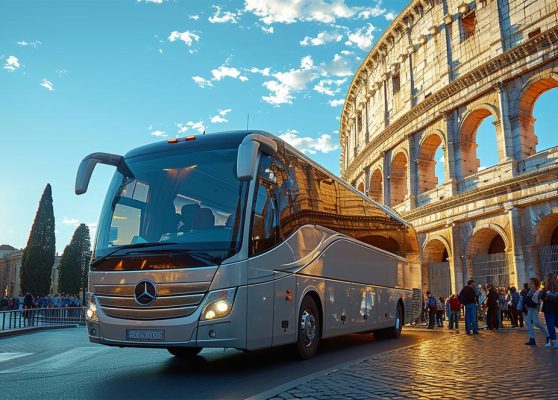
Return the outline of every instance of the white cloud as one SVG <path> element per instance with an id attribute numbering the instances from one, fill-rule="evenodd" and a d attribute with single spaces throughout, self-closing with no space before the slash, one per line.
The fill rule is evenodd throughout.
<path id="1" fill-rule="evenodd" d="M 389 12 L 384 15 L 384 16 L 387 21 L 391 21 L 395 19 L 396 15 L 392 12 Z"/>
<path id="2" fill-rule="evenodd" d="M 167 0 L 138 0 L 136 1 L 141 2 L 155 4 L 161 4 L 165 1 Z"/>
<path id="3" fill-rule="evenodd" d="M 300 40 L 300 45 L 305 46 L 318 46 L 323 45 L 329 42 L 339 42 L 343 39 L 343 35 L 337 32 L 328 32 L 324 31 L 318 33 L 316 37 L 313 38 L 307 35 L 301 42 Z"/>
<path id="4" fill-rule="evenodd" d="M 344 103 L 344 99 L 333 99 L 335 100 L 330 100 L 329 99 L 328 104 L 333 107 L 337 107 L 343 105 Z"/>
<path id="5" fill-rule="evenodd" d="M 40 86 L 44 87 L 45 88 L 49 91 L 54 91 L 54 84 L 50 81 L 46 79 L 42 79 Z"/>
<path id="6" fill-rule="evenodd" d="M 160 130 L 155 130 L 150 133 L 151 136 L 160 137 L 166 137 L 169 135 L 165 132 Z"/>
<path id="7" fill-rule="evenodd" d="M 212 117 L 211 116 L 210 122 L 215 123 L 225 123 L 229 121 L 226 118 L 226 114 L 232 111 L 231 109 L 225 109 L 223 110 L 218 110 L 218 114 Z"/>
<path id="8" fill-rule="evenodd" d="M 352 64 L 350 60 L 346 58 L 341 55 L 336 53 L 333 58 L 331 64 L 322 64 L 323 70 L 325 71 L 321 75 L 328 76 L 345 77 L 352 76 L 354 73 Z"/>
<path id="9" fill-rule="evenodd" d="M 17 44 L 22 47 L 31 46 L 35 48 L 43 43 L 39 41 L 26 42 L 28 41 L 22 40 L 20 41 L 18 41 Z"/>
<path id="10" fill-rule="evenodd" d="M 199 18 L 199 15 L 189 15 L 189 19 L 192 20 L 196 21 L 199 20 L 200 16 Z"/>
<path id="11" fill-rule="evenodd" d="M 6 59 L 6 63 L 5 63 L 3 68 L 11 72 L 12 72 L 20 68 L 21 66 L 18 58 L 14 56 L 10 56 Z"/>
<path id="12" fill-rule="evenodd" d="M 212 76 L 213 76 L 212 80 L 218 81 L 224 79 L 225 77 L 229 77 L 243 81 L 248 80 L 244 75 L 243 77 L 238 69 L 233 67 L 229 67 L 225 65 L 221 65 L 221 66 L 211 71 Z"/>
<path id="13" fill-rule="evenodd" d="M 347 78 L 342 79 L 336 79 L 338 80 L 330 79 L 322 79 L 314 86 L 313 90 L 319 93 L 331 96 L 333 96 L 341 90 L 340 86 L 346 82 Z"/>
<path id="14" fill-rule="evenodd" d="M 271 26 L 260 26 L 261 29 L 264 33 L 269 34 L 273 34 L 274 32 L 274 28 Z"/>
<path id="15" fill-rule="evenodd" d="M 72 218 L 64 217 L 63 221 L 61 222 L 65 225 L 76 226 L 76 228 L 79 224 L 79 219 L 75 218 Z"/>
<path id="16" fill-rule="evenodd" d="M 229 11 L 223 12 L 221 12 L 221 7 L 214 5 L 213 8 L 215 9 L 215 13 L 207 19 L 211 23 L 230 23 L 235 24 L 238 22 L 237 17 L 238 19 L 238 14 Z"/>
<path id="17" fill-rule="evenodd" d="M 348 46 L 356 46 L 362 50 L 368 50 L 371 48 L 374 37 L 372 34 L 376 29 L 371 23 L 347 34 L 348 40 L 344 43 Z"/>
<path id="18" fill-rule="evenodd" d="M 208 87 L 212 87 L 213 85 L 211 81 L 204 78 L 200 76 L 194 76 L 192 78 L 197 85 L 203 88 Z"/>
<path id="19" fill-rule="evenodd" d="M 266 67 L 262 69 L 256 67 L 252 67 L 249 71 L 249 72 L 257 74 L 260 74 L 264 76 L 269 76 L 270 74 L 270 68 L 268 67 Z"/>
<path id="20" fill-rule="evenodd" d="M 294 130 L 290 130 L 279 136 L 280 138 L 299 150 L 304 153 L 315 154 L 318 152 L 327 153 L 337 150 L 340 147 L 332 141 L 332 137 L 328 134 L 324 134 L 317 138 L 307 137 L 300 137 L 298 131 Z"/>
<path id="21" fill-rule="evenodd" d="M 195 42 L 199 42 L 200 38 L 200 36 L 193 31 L 185 30 L 187 31 L 181 32 L 175 31 L 171 32 L 171 33 L 168 38 L 168 41 L 173 42 L 177 40 L 183 41 L 188 47 L 191 47 L 194 43 Z"/>
<path id="22" fill-rule="evenodd" d="M 182 134 L 186 132 L 191 129 L 200 132 L 198 133 L 202 133 L 206 130 L 205 124 L 203 121 L 199 121 L 195 122 L 193 121 L 189 121 L 185 123 L 177 123 L 176 125 L 178 129 L 180 134 Z"/>
<path id="23" fill-rule="evenodd" d="M 294 68 L 286 72 L 279 72 L 272 75 L 276 80 L 263 82 L 263 86 L 270 91 L 269 96 L 262 96 L 262 99 L 266 102 L 273 105 L 288 104 L 292 103 L 293 97 L 292 93 L 305 89 L 307 83 L 319 77 L 318 69 L 314 65 L 313 60 L 311 56 L 304 56 L 301 60 L 300 68 Z"/>
<path id="24" fill-rule="evenodd" d="M 378 7 L 360 7 L 356 6 L 352 7 L 347 5 L 344 0 L 246 0 L 244 11 L 252 13 L 260 18 L 261 22 L 267 25 L 275 23 L 285 23 L 289 24 L 301 21 L 312 21 L 326 23 L 333 23 L 340 18 L 367 18 L 380 15 L 386 11 Z"/>

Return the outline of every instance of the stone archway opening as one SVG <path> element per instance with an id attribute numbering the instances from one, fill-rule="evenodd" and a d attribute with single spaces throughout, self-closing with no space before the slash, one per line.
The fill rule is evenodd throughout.
<path id="1" fill-rule="evenodd" d="M 549 272 L 558 273 L 558 214 L 551 214 L 542 219 L 536 226 L 536 243 L 539 247 L 539 255 L 541 279 L 543 279 Z"/>
<path id="2" fill-rule="evenodd" d="M 467 253 L 469 268 L 469 273 L 474 277 L 477 284 L 484 285 L 490 283 L 497 287 L 508 287 L 510 284 L 510 263 L 505 240 L 498 231 L 489 227 L 476 231 L 469 241 L 467 248 Z"/>
<path id="3" fill-rule="evenodd" d="M 520 137 L 523 158 L 534 154 L 539 151 L 554 147 L 558 144 L 556 140 L 554 132 L 556 99 L 558 99 L 558 80 L 548 77 L 535 82 L 524 92 L 519 102 L 519 107 L 518 114 L 521 138 Z"/>
<path id="4" fill-rule="evenodd" d="M 378 202 L 383 204 L 383 183 L 382 172 L 377 168 L 372 175 L 370 179 L 370 184 L 369 197 Z"/>
<path id="5" fill-rule="evenodd" d="M 481 170 L 492 166 L 498 163 L 497 148 L 497 133 L 495 127 L 495 120 L 493 115 L 488 109 L 480 108 L 470 113 L 462 124 L 460 136 L 461 163 L 462 171 L 462 176 L 465 177 L 475 174 Z"/>
<path id="6" fill-rule="evenodd" d="M 393 158 L 391 166 L 390 187 L 390 206 L 394 206 L 403 203 L 408 193 L 408 189 L 407 185 L 408 181 L 407 171 L 408 167 L 408 162 L 407 157 L 404 152 L 401 151 Z"/>
<path id="7" fill-rule="evenodd" d="M 357 190 L 361 192 L 362 193 L 364 193 L 365 190 L 364 183 L 362 183 L 362 182 L 358 184 Z"/>
<path id="8" fill-rule="evenodd" d="M 451 293 L 451 278 L 448 249 L 442 241 L 437 239 L 431 239 L 426 245 L 423 250 L 423 261 L 422 272 L 424 276 L 423 281 L 427 285 L 427 289 L 430 290 L 435 297 L 440 297 L 447 298 Z"/>
<path id="9" fill-rule="evenodd" d="M 421 145 L 419 153 L 418 166 L 418 188 L 419 194 L 431 190 L 435 188 L 444 181 L 443 168 L 441 174 L 437 165 L 439 163 L 444 163 L 444 155 L 442 138 L 437 134 L 430 134 Z"/>

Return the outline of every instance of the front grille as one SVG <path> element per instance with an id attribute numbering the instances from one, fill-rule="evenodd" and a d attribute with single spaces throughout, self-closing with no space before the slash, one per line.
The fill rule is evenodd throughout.
<path id="1" fill-rule="evenodd" d="M 174 318 L 187 316 L 192 314 L 197 308 L 203 299 L 210 286 L 210 282 L 197 282 L 193 283 L 173 283 L 157 284 L 157 296 L 154 302 L 148 306 L 144 306 L 136 302 L 134 295 L 135 285 L 94 285 L 95 293 L 96 297 L 103 312 L 110 317 L 127 319 L 148 320 Z"/>

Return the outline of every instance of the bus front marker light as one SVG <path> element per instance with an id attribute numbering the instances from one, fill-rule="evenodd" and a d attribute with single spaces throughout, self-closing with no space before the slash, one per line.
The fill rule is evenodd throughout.
<path id="1" fill-rule="evenodd" d="M 90 301 L 88 307 L 88 308 L 86 311 L 86 315 L 87 319 L 92 320 L 97 320 L 96 306 L 93 295 L 90 296 Z"/>
<path id="2" fill-rule="evenodd" d="M 202 320 L 212 320 L 226 317 L 231 313 L 236 292 L 236 287 L 231 289 L 217 290 L 209 293 L 205 301 L 201 317 Z"/>

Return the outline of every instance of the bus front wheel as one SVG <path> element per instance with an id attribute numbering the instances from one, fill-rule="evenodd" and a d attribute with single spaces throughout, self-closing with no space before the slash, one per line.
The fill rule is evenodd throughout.
<path id="1" fill-rule="evenodd" d="M 321 336 L 320 325 L 320 318 L 317 305 L 311 296 L 306 296 L 303 300 L 301 306 L 298 319 L 297 350 L 298 354 L 301 359 L 308 359 L 314 356 L 319 346 Z"/>
<path id="2" fill-rule="evenodd" d="M 201 352 L 202 348 L 203 347 L 170 347 L 166 349 L 170 352 L 170 353 L 176 357 L 181 358 L 193 358 Z"/>

